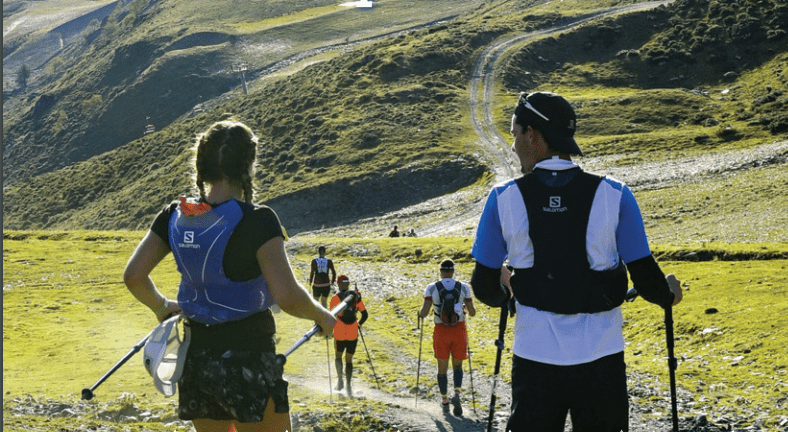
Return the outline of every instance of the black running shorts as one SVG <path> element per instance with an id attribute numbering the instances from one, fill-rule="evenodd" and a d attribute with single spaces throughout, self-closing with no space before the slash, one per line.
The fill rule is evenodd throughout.
<path id="1" fill-rule="evenodd" d="M 268 401 L 274 401 L 276 413 L 289 412 L 287 393 L 288 382 L 283 379 L 283 368 L 276 363 L 275 326 L 272 312 L 267 310 L 241 320 L 208 326 L 191 320 L 187 323 L 191 329 L 191 340 L 184 365 L 183 374 L 178 382 L 179 404 L 179 417 L 184 420 L 204 419 L 223 420 L 236 420 L 243 423 L 258 422 L 262 420 Z"/>
<path id="2" fill-rule="evenodd" d="M 515 425 L 528 425 L 530 430 L 550 432 L 563 432 L 568 411 L 571 416 L 574 431 L 615 432 L 628 431 L 628 397 L 626 383 L 626 369 L 623 351 L 588 363 L 569 366 L 560 366 L 541 363 L 513 356 L 512 385 L 512 401 L 511 414 L 506 431 L 523 430 Z"/>
<path id="3" fill-rule="evenodd" d="M 348 354 L 355 354 L 356 349 L 357 345 L 358 339 L 352 340 L 335 340 L 335 351 L 341 354 L 343 352 L 346 350 Z"/>
<path id="4" fill-rule="evenodd" d="M 330 286 L 320 287 L 313 286 L 312 288 L 313 292 L 313 297 L 328 297 L 330 293 Z"/>

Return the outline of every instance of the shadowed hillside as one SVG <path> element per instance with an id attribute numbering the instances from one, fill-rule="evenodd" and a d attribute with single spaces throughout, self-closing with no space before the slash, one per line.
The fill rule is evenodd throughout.
<path id="1" fill-rule="evenodd" d="M 4 81 L 4 160 L 3 181 L 7 184 L 61 168 L 114 149 L 143 136 L 149 125 L 161 130 L 184 114 L 237 88 L 241 83 L 241 75 L 233 70 L 240 64 L 244 64 L 250 77 L 295 54 L 328 45 L 354 42 L 376 35 L 416 26 L 476 7 L 476 2 L 415 15 L 401 11 L 398 1 L 365 14 L 352 8 L 343 8 L 328 0 L 306 0 L 291 2 L 181 1 L 130 0 L 118 3 L 112 12 L 101 20 L 77 18 L 46 33 L 4 38 L 4 70 L 15 73 L 24 63 L 33 70 L 25 91 L 11 90 L 7 99 Z M 83 30 L 75 36 L 77 26 Z"/>

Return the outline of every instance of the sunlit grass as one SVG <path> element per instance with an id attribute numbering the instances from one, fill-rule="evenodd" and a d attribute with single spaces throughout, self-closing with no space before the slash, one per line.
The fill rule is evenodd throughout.
<path id="1" fill-rule="evenodd" d="M 711 419 L 719 417 L 723 412 L 744 415 L 752 423 L 761 420 L 764 427 L 776 427 L 779 420 L 776 414 L 785 409 L 784 393 L 788 388 L 785 380 L 788 363 L 785 347 L 788 337 L 788 260 L 691 263 L 668 262 L 662 265 L 665 271 L 675 273 L 684 283 L 684 300 L 674 310 L 675 355 L 679 360 L 676 376 L 681 398 L 696 402 L 700 406 L 713 406 L 711 413 L 703 407 L 682 415 L 708 415 Z M 658 377 L 654 382 L 666 390 L 668 381 L 667 356 L 664 328 L 664 316 L 660 308 L 638 300 L 624 306 L 625 336 L 628 343 L 626 358 L 629 368 Z M 659 402 L 662 412 L 667 412 L 665 402 Z"/>
<path id="2" fill-rule="evenodd" d="M 244 21 L 234 22 L 229 25 L 235 28 L 241 33 L 253 33 L 262 31 L 284 25 L 289 25 L 301 23 L 315 18 L 348 10 L 337 5 L 330 6 L 316 7 L 298 11 L 287 15 L 252 21 Z"/>
<path id="3" fill-rule="evenodd" d="M 77 402 L 80 390 L 93 384 L 156 324 L 153 314 L 131 297 L 121 282 L 125 264 L 142 232 L 73 232 L 5 232 L 3 245 L 4 407 L 26 394 L 44 400 Z M 675 273 L 684 284 L 685 299 L 674 311 L 679 395 L 710 407 L 709 418 L 735 412 L 770 425 L 780 407 L 788 358 L 784 349 L 788 319 L 788 261 L 784 259 L 692 262 L 664 260 L 663 270 Z M 303 279 L 318 245 L 326 245 L 338 271 L 352 275 L 371 314 L 363 332 L 382 389 L 393 395 L 412 398 L 420 343 L 416 314 L 422 303 L 424 288 L 438 277 L 436 268 L 443 257 L 453 257 L 457 263 L 457 278 L 467 281 L 473 268 L 469 238 L 439 238 L 361 239 L 300 236 L 288 242 L 289 255 L 299 278 Z M 655 377 L 649 385 L 664 389 L 667 381 L 663 316 L 659 308 L 640 299 L 623 305 L 629 369 Z M 96 390 L 95 417 L 103 410 L 119 410 L 126 393 L 137 395 L 134 403 L 142 410 L 175 411 L 171 404 L 178 398 L 166 398 L 156 393 L 137 355 Z M 477 316 L 468 320 L 469 338 L 476 381 L 492 376 L 496 350 L 498 312 L 477 302 Z M 327 386 L 327 363 L 333 367 L 333 346 L 327 352 L 324 339 L 307 342 L 287 359 L 286 374 L 303 378 L 320 388 Z M 729 255 L 763 257 L 786 252 L 785 244 L 741 244 L 709 243 L 706 250 Z M 420 386 L 426 398 L 436 392 L 431 342 L 432 324 L 428 321 L 423 330 Z M 284 352 L 313 325 L 280 312 L 276 316 L 278 327 L 278 352 Z M 152 278 L 168 296 L 175 296 L 179 277 L 170 257 L 155 270 Z M 371 387 L 377 384 L 362 343 L 355 357 L 357 379 Z M 327 395 L 294 388 L 295 412 L 308 411 Z M 678 246 L 664 245 L 654 248 L 659 256 L 670 257 L 696 250 L 696 244 Z M 510 380 L 511 329 L 509 325 L 501 376 L 506 383 Z M 665 410 L 666 400 L 637 401 Z M 388 288 L 384 293 L 378 290 L 381 283 Z M 481 408 L 485 398 L 476 396 Z M 30 417 L 32 425 L 43 421 Z"/>
<path id="4" fill-rule="evenodd" d="M 788 182 L 788 172 L 782 164 L 768 167 L 736 171 L 716 176 L 707 176 L 671 187 L 634 192 L 643 212 L 648 235 L 658 243 L 681 244 L 692 242 L 751 243 L 758 244 L 763 241 L 784 242 L 788 241 L 788 203 L 781 194 Z"/>

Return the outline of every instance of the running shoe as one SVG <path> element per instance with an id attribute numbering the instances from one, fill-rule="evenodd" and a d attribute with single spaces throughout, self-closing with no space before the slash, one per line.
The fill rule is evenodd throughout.
<path id="1" fill-rule="evenodd" d="M 452 404 L 454 408 L 453 412 L 455 416 L 461 416 L 463 412 L 461 405 L 459 394 L 455 394 L 452 398 L 451 400 L 451 404 Z"/>

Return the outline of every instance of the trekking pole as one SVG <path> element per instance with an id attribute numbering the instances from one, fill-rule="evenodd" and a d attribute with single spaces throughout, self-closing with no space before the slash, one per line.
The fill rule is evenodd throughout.
<path id="1" fill-rule="evenodd" d="M 417 406 L 419 391 L 419 384 L 420 370 L 422 349 L 423 329 L 423 319 L 421 316 L 417 316 L 417 321 L 419 328 L 420 333 L 419 342 L 419 350 L 417 372 L 416 391 L 415 406 Z"/>
<path id="2" fill-rule="evenodd" d="M 469 370 L 471 386 L 472 404 L 474 412 L 474 416 L 478 419 L 478 414 L 476 410 L 475 393 L 473 381 L 472 365 L 470 347 L 468 343 L 467 345 L 468 359 L 469 366 Z"/>
<path id="3" fill-rule="evenodd" d="M 326 338 L 327 362 L 328 372 L 329 386 L 330 402 L 333 402 L 332 379 L 330 369 L 331 371 L 330 352 L 328 338 L 327 336 Z"/>
<path id="4" fill-rule="evenodd" d="M 277 365 L 283 366 L 286 362 L 287 357 L 307 341 L 315 334 L 319 332 L 321 329 L 318 325 L 314 325 L 311 329 L 304 334 L 294 345 L 283 354 L 278 354 L 276 357 Z M 355 293 L 351 292 L 336 306 L 330 312 L 334 317 L 338 316 L 348 305 L 349 302 L 354 301 L 356 296 Z"/>
<path id="5" fill-rule="evenodd" d="M 359 329 L 359 334 L 361 338 L 365 348 L 366 354 L 367 352 L 368 359 L 372 368 L 373 374 L 375 378 L 377 385 L 379 391 L 381 389 L 379 383 L 378 378 L 375 371 L 374 366 L 372 362 L 370 354 L 364 339 L 363 334 L 363 333 L 360 326 Z"/>
<path id="6" fill-rule="evenodd" d="M 666 345 L 667 343 L 671 401 L 672 421 L 672 432 L 679 432 L 677 405 L 676 383 L 675 374 L 677 367 L 677 360 L 674 353 L 674 334 L 673 329 L 672 306 L 669 306 L 665 311 Z M 638 295 L 636 288 L 630 288 L 627 293 L 625 299 L 628 302 L 633 302 Z"/>
<path id="7" fill-rule="evenodd" d="M 82 390 L 81 397 L 84 400 L 91 400 L 93 397 L 93 391 L 124 364 L 145 345 L 152 334 L 158 326 L 152 330 L 145 336 L 122 358 L 107 372 L 95 383 L 89 388 L 85 388 Z"/>
<path id="8" fill-rule="evenodd" d="M 504 335 L 507 324 L 507 320 L 509 312 L 508 309 L 508 302 L 501 307 L 499 323 L 499 330 L 498 339 L 494 342 L 498 349 L 496 357 L 494 372 L 490 408 L 487 430 L 487 432 L 492 432 L 493 418 L 495 409 L 496 399 L 496 393 L 495 395 L 497 381 L 500 370 L 501 359 L 504 346 Z"/>
<path id="9" fill-rule="evenodd" d="M 673 329 L 672 306 L 665 308 L 665 317 L 666 337 L 668 353 L 668 362 L 670 378 L 671 407 L 672 411 L 672 432 L 679 432 L 677 406 L 676 383 L 675 375 L 675 371 L 677 367 L 677 360 L 674 355 L 674 338 Z"/>

